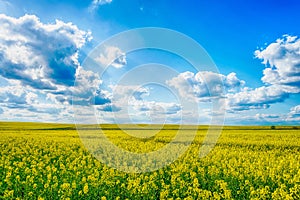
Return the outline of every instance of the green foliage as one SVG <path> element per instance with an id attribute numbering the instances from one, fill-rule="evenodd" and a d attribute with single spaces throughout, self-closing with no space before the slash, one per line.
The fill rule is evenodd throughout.
<path id="1" fill-rule="evenodd" d="M 269 128 L 274 129 L 275 129 L 277 128 L 273 125 Z"/>

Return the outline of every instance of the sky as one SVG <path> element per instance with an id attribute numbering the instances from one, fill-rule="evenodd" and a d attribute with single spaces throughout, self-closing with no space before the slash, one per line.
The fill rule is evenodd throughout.
<path id="1" fill-rule="evenodd" d="M 0 121 L 28 121 L 74 123 L 140 123 L 203 124 L 254 125 L 300 125 L 300 119 L 300 2 L 296 0 L 254 0 L 250 1 L 230 0 L 173 1 L 169 0 L 80 0 L 48 0 L 42 1 L 0 0 Z"/>

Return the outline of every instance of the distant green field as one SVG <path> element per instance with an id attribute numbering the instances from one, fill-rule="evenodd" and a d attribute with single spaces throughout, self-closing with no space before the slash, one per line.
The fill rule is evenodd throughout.
<path id="1" fill-rule="evenodd" d="M 197 135 L 185 154 L 173 163 L 154 172 L 140 173 L 125 173 L 109 167 L 99 161 L 89 153 L 82 143 L 74 124 L 0 122 L 0 199 L 300 199 L 300 127 L 292 126 L 277 126 L 273 129 L 269 126 L 225 126 L 215 148 L 204 158 L 199 159 L 199 149 L 207 132 L 208 126 L 182 126 L 183 134 L 188 138 L 193 130 L 197 129 Z M 177 133 L 178 125 L 166 125 L 154 136 L 147 138 L 136 138 L 126 134 L 126 130 L 142 135 L 162 127 L 159 125 L 115 125 L 105 124 L 100 126 L 109 140 L 119 147 L 131 152 L 142 153 L 152 152 L 161 148 L 170 142 Z M 97 129 L 100 125 L 77 125 L 78 129 L 85 130 L 87 135 L 92 136 L 97 135 Z M 93 142 L 94 136 L 89 138 Z M 161 155 L 163 159 L 168 155 Z M 119 158 L 113 158 L 121 162 Z"/>

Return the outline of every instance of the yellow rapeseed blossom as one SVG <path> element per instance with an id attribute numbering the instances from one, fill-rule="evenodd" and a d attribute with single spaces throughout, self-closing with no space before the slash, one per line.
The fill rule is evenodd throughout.
<path id="1" fill-rule="evenodd" d="M 248 128 L 244 130 L 225 128 L 213 151 L 203 158 L 199 158 L 199 150 L 206 132 L 205 128 L 199 129 L 195 140 L 187 151 L 177 161 L 153 172 L 139 173 L 125 173 L 109 167 L 97 160 L 96 156 L 106 157 L 101 154 L 92 156 L 82 144 L 76 130 L 57 130 L 49 128 L 40 128 L 27 130 L 22 128 L 14 129 L 3 129 L 0 122 L 0 180 L 0 195 L 5 199 L 50 199 L 54 197 L 61 199 L 148 199 L 242 199 L 290 199 L 296 200 L 300 199 L 300 153 L 299 130 L 283 130 L 273 131 L 265 129 L 261 130 Z M 160 131 L 155 137 L 145 140 L 136 139 L 115 128 L 107 129 L 106 136 L 117 145 L 125 149 L 136 153 L 149 152 L 160 149 L 170 141 L 176 133 L 176 128 L 172 127 Z M 95 138 L 99 137 L 98 132 L 92 129 L 87 131 L 87 138 L 92 145 L 100 145 Z M 108 159 L 116 163 L 124 163 L 124 158 L 116 155 Z M 186 143 L 172 144 L 179 148 Z M 188 129 L 184 133 L 188 138 L 190 133 Z M 161 161 L 167 158 L 167 155 L 161 155 Z M 134 168 L 134 163 L 126 162 Z M 102 150 L 100 146 L 96 154 Z M 145 160 L 145 163 L 153 162 Z"/>
<path id="2" fill-rule="evenodd" d="M 89 189 L 88 185 L 86 183 L 83 188 L 83 193 L 86 194 L 88 193 Z"/>

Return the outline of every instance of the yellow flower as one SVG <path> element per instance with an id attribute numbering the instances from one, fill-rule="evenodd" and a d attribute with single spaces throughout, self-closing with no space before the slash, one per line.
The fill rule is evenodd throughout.
<path id="1" fill-rule="evenodd" d="M 76 189 L 77 185 L 76 187 L 76 182 L 74 180 L 72 183 L 72 188 L 75 189 Z"/>
<path id="2" fill-rule="evenodd" d="M 11 191 L 5 191 L 4 193 L 4 197 L 13 197 L 14 193 L 14 190 L 9 190 Z"/>
<path id="3" fill-rule="evenodd" d="M 66 190 L 70 188 L 70 184 L 68 183 L 63 183 L 61 186 L 62 189 Z"/>
<path id="4" fill-rule="evenodd" d="M 83 190 L 84 194 L 87 194 L 89 190 L 87 183 L 86 186 L 85 184 Z"/>

